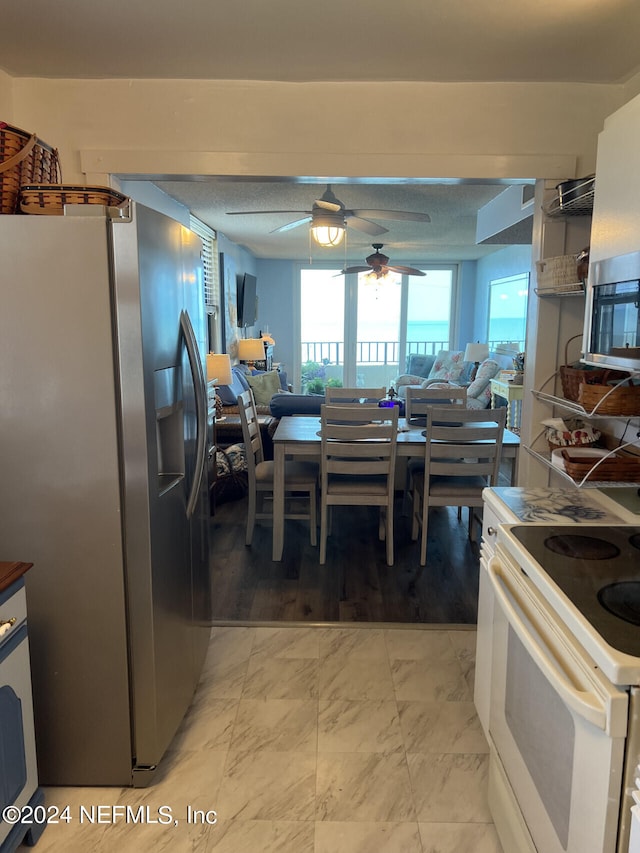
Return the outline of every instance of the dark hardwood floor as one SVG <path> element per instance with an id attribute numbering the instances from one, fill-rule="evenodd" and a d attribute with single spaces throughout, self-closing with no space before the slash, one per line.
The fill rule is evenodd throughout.
<path id="1" fill-rule="evenodd" d="M 310 546 L 308 526 L 305 522 L 286 521 L 283 562 L 271 561 L 272 536 L 270 522 L 257 523 L 251 547 L 245 547 L 246 499 L 220 505 L 212 518 L 214 621 L 239 623 L 268 622 L 476 624 L 479 575 L 478 544 L 468 539 L 468 510 L 463 510 L 463 520 L 458 521 L 456 508 L 432 508 L 430 516 L 427 564 L 416 581 L 419 561 L 419 543 L 410 540 L 410 519 L 402 515 L 400 498 L 396 501 L 395 562 L 393 568 L 386 565 L 384 543 L 378 539 L 377 509 L 368 507 L 334 508 L 332 533 L 328 540 L 326 565 L 319 566 L 319 548 Z M 479 542 L 480 531 L 476 525 L 476 538 Z"/>

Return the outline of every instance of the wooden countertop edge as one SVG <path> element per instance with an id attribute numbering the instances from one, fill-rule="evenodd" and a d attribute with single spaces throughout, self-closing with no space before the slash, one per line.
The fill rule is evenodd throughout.
<path id="1" fill-rule="evenodd" d="M 4 590 L 17 580 L 31 568 L 33 564 L 24 562 L 14 562 L 0 561 L 0 591 Z"/>

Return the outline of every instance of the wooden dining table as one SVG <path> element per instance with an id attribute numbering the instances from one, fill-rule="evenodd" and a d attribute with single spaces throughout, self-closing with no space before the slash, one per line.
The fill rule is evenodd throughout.
<path id="1" fill-rule="evenodd" d="M 319 461 L 321 453 L 320 418 L 313 416 L 284 416 L 280 420 L 273 437 L 274 456 L 273 509 L 273 534 L 272 561 L 281 561 L 284 544 L 285 498 L 285 459 L 295 457 L 305 457 L 312 461 Z M 397 441 L 397 457 L 415 457 L 423 454 L 426 439 L 424 426 L 410 425 L 404 419 L 400 419 Z M 519 436 L 505 428 L 504 432 L 501 458 L 511 460 L 511 486 L 517 483 L 517 471 L 520 442 Z"/>

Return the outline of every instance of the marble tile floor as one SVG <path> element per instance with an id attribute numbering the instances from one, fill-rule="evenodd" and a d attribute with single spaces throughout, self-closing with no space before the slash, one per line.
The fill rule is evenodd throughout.
<path id="1" fill-rule="evenodd" d="M 476 630 L 397 626 L 284 626 L 270 627 L 214 627 L 204 672 L 196 695 L 153 786 L 145 789 L 93 788 L 45 788 L 46 804 L 70 805 L 71 822 L 48 826 L 35 849 L 39 853 L 146 853 L 361 853 L 502 853 L 487 805 L 488 749 L 472 703 Z M 101 807 L 106 823 L 80 822 L 80 807 Z"/>

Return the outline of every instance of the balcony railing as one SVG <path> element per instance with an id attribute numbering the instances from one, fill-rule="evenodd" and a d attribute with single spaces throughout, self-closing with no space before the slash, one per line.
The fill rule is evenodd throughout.
<path id="1" fill-rule="evenodd" d="M 356 356 L 358 365 L 399 365 L 400 342 L 361 341 L 357 343 Z M 314 362 L 327 365 L 344 365 L 344 343 L 340 341 L 315 342 L 302 342 L 302 362 Z M 406 343 L 406 354 L 435 354 L 441 350 L 449 349 L 449 341 L 421 341 Z M 489 341 L 489 351 L 494 351 L 496 347 L 507 342 L 503 341 Z"/>

